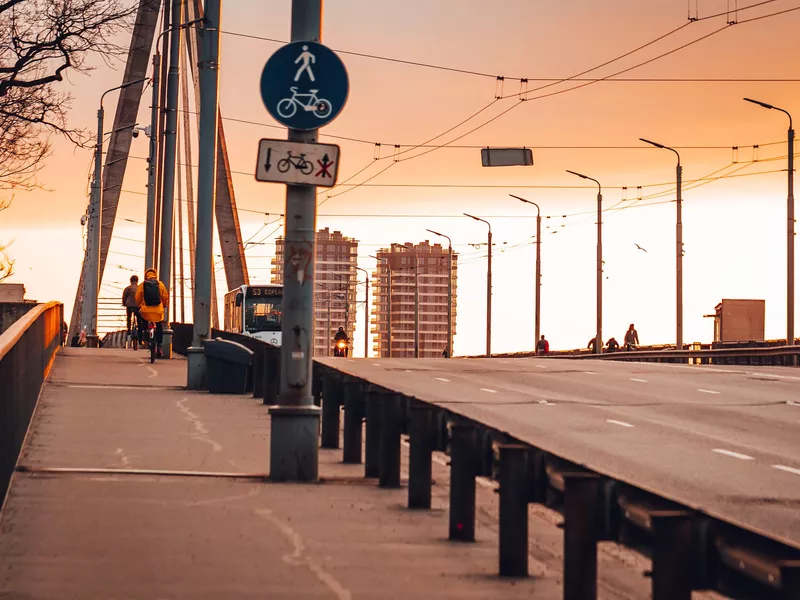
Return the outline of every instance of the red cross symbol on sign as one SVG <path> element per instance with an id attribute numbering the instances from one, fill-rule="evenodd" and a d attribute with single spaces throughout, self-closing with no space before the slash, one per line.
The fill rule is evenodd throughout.
<path id="1" fill-rule="evenodd" d="M 318 177 L 327 178 L 325 177 L 333 178 L 329 170 L 333 166 L 335 161 L 331 161 L 326 153 L 322 159 L 323 160 L 316 160 L 320 168 L 316 175 Z"/>

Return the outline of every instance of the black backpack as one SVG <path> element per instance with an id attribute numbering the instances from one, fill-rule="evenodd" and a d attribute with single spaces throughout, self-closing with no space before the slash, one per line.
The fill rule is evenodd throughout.
<path id="1" fill-rule="evenodd" d="M 143 284 L 143 293 L 145 306 L 157 306 L 161 304 L 159 284 L 157 280 L 154 279 L 150 280 L 146 280 Z"/>

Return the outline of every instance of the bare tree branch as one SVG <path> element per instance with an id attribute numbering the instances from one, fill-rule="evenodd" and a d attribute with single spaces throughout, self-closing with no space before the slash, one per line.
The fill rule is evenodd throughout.
<path id="1" fill-rule="evenodd" d="M 29 189 L 38 185 L 36 175 L 50 151 L 52 135 L 62 136 L 81 147 L 91 143 L 86 132 L 69 126 L 67 119 L 71 95 L 59 85 L 70 70 L 85 73 L 92 70 L 86 59 L 92 54 L 104 58 L 124 54 L 127 49 L 114 43 L 114 36 L 129 26 L 138 7 L 138 0 L 0 0 L 0 85 L 0 189 Z"/>

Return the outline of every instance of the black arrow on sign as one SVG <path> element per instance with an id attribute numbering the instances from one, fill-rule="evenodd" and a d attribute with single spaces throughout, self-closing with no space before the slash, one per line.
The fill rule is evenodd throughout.
<path id="1" fill-rule="evenodd" d="M 268 147 L 266 161 L 265 168 L 267 172 L 269 172 L 271 168 L 271 147 Z"/>

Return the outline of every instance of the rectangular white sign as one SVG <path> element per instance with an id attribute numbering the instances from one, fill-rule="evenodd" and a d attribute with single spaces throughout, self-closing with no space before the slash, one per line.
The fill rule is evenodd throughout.
<path id="1" fill-rule="evenodd" d="M 294 142 L 282 140 L 262 139 L 259 143 L 256 176 L 256 181 L 292 184 L 303 184 L 330 187 L 335 185 L 338 172 L 340 150 L 338 145 Z"/>

